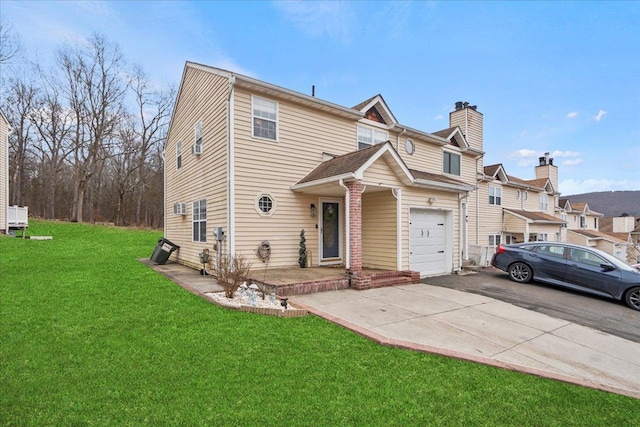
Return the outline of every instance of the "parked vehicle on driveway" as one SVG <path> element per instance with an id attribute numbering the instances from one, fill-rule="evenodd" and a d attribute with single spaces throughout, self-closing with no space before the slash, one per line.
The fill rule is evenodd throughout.
<path id="1" fill-rule="evenodd" d="M 498 245 L 491 263 L 495 267 L 508 273 L 511 280 L 520 283 L 527 283 L 533 280 L 624 301 L 631 309 L 640 310 L 640 272 L 622 261 L 600 250 L 577 245 L 553 242 L 531 242 L 519 244 Z"/>

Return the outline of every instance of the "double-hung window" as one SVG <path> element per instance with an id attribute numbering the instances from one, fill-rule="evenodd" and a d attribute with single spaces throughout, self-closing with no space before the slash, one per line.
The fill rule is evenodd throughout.
<path id="1" fill-rule="evenodd" d="M 206 210 L 206 199 L 204 199 L 193 202 L 193 242 L 206 242 L 207 229 L 206 224 L 207 213 Z"/>
<path id="2" fill-rule="evenodd" d="M 501 192 L 502 188 L 501 187 L 493 186 L 489 186 L 489 204 L 492 205 L 501 205 Z"/>
<path id="3" fill-rule="evenodd" d="M 460 155 L 458 154 L 447 151 L 443 151 L 443 172 L 449 174 L 456 175 L 460 176 Z"/>
<path id="4" fill-rule="evenodd" d="M 177 164 L 176 165 L 177 169 L 180 169 L 182 165 L 182 143 L 180 142 L 178 142 L 176 146 L 176 160 Z"/>
<path id="5" fill-rule="evenodd" d="M 268 99 L 252 96 L 253 137 L 277 141 L 278 119 L 278 106 L 277 102 Z"/>
<path id="6" fill-rule="evenodd" d="M 548 207 L 548 195 L 545 193 L 541 193 L 540 196 L 540 203 L 539 205 L 540 211 L 546 211 Z"/>
<path id="7" fill-rule="evenodd" d="M 201 121 L 200 121 L 195 124 L 194 129 L 194 143 L 193 150 L 192 148 L 194 154 L 202 154 L 203 150 L 203 125 Z"/>
<path id="8" fill-rule="evenodd" d="M 587 227 L 586 220 L 586 216 L 581 215 L 579 218 L 579 228 L 583 229 Z"/>
<path id="9" fill-rule="evenodd" d="M 500 244 L 501 242 L 501 235 L 499 234 L 490 234 L 489 237 L 489 246 L 496 246 Z"/>
<path id="10" fill-rule="evenodd" d="M 364 126 L 358 125 L 357 127 L 357 131 L 358 149 L 363 149 L 379 143 L 384 142 L 388 140 L 388 132 Z"/>

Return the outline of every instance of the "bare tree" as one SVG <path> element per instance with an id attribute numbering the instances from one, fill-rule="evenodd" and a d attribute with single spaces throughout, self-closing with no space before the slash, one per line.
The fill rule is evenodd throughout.
<path id="1" fill-rule="evenodd" d="M 30 118 L 36 129 L 38 137 L 32 146 L 40 164 L 40 169 L 43 182 L 43 197 L 45 201 L 44 218 L 56 218 L 56 202 L 57 190 L 61 182 L 57 177 L 64 167 L 64 163 L 71 152 L 71 135 L 73 124 L 73 113 L 61 103 L 61 97 L 58 82 L 50 77 L 47 73 L 41 72 L 42 89 L 40 95 L 34 103 Z"/>
<path id="2" fill-rule="evenodd" d="M 10 169 L 10 204 L 19 205 L 25 205 L 25 187 L 29 172 L 28 168 L 29 150 L 33 137 L 33 126 L 30 119 L 32 110 L 38 90 L 34 85 L 32 80 L 27 75 L 26 80 L 14 77 L 8 79 L 6 100 L 3 108 L 14 131 L 9 135 Z"/>
<path id="3" fill-rule="evenodd" d="M 58 64 L 66 78 L 66 94 L 71 108 L 74 112 L 75 127 L 73 141 L 73 163 L 75 171 L 74 206 L 71 220 L 82 222 L 85 196 L 88 182 L 96 172 L 108 151 L 107 145 L 110 141 L 116 125 L 122 114 L 127 83 L 124 70 L 124 60 L 118 46 L 110 44 L 102 36 L 96 35 L 89 40 L 89 46 L 66 47 L 58 52 Z"/>
<path id="4" fill-rule="evenodd" d="M 12 25 L 0 20 L 0 64 L 8 64 L 15 58 L 18 56 L 22 49 L 22 44 L 20 39 L 13 29 Z"/>
<path id="5" fill-rule="evenodd" d="M 137 66 L 134 71 L 131 85 L 135 98 L 137 110 L 137 123 L 135 129 L 136 135 L 139 140 L 139 145 L 137 155 L 137 179 L 135 187 L 136 194 L 135 221 L 138 226 L 141 222 L 141 212 L 144 194 L 151 182 L 150 171 L 148 166 L 151 155 L 159 151 L 166 134 L 176 89 L 171 88 L 167 91 L 160 91 L 152 89 L 148 79 L 141 67 Z"/>

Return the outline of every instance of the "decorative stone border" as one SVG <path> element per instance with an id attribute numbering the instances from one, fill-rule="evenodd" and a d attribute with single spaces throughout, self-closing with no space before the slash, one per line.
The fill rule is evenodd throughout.
<path id="1" fill-rule="evenodd" d="M 308 315 L 308 310 L 304 309 L 290 308 L 285 309 L 281 308 L 257 307 L 246 305 L 228 304 L 210 297 L 205 294 L 202 295 L 210 302 L 224 308 L 240 311 L 286 318 L 301 317 Z"/>

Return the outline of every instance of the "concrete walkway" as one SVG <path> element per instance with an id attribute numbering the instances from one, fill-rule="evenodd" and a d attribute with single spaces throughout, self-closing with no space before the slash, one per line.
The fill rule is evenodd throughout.
<path id="1" fill-rule="evenodd" d="M 349 290 L 334 291 L 291 297 L 290 302 L 294 305 L 342 326 L 382 344 L 436 354 L 485 364 L 630 396 L 640 399 L 640 344 L 483 296 L 425 284 L 414 284 L 361 291 Z M 192 293 L 201 295 L 205 292 L 215 292 L 223 290 L 211 277 L 199 275 L 198 271 L 176 264 L 158 265 L 144 262 Z"/>

